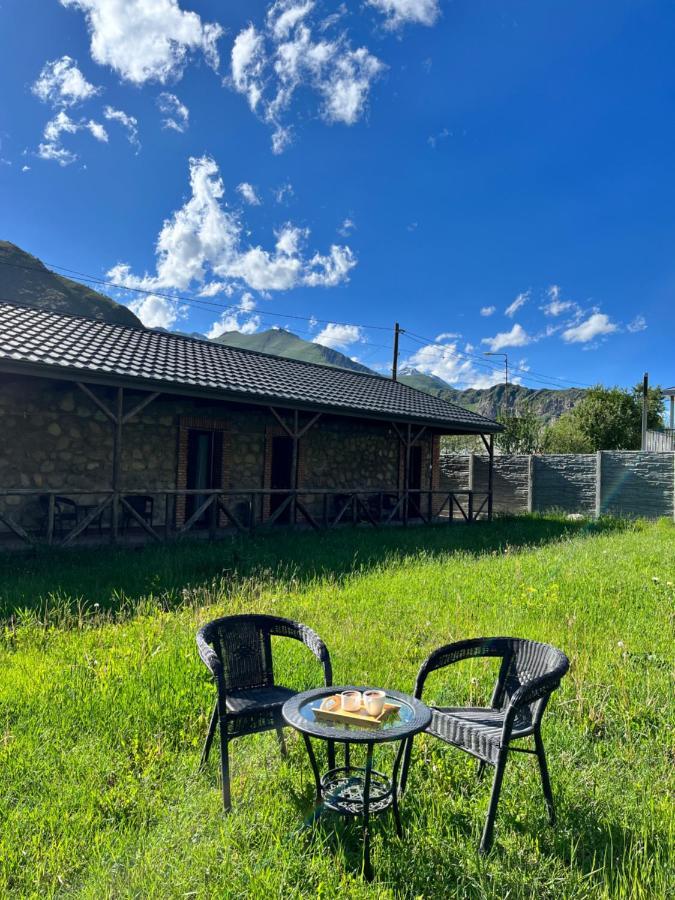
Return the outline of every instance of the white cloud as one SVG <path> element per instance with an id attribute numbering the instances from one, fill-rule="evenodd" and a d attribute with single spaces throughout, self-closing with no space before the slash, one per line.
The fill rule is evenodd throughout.
<path id="1" fill-rule="evenodd" d="M 427 143 L 433 148 L 431 149 L 436 149 L 439 142 L 448 138 L 451 133 L 447 127 L 444 127 L 440 132 L 434 135 L 430 135 L 427 139 Z"/>
<path id="2" fill-rule="evenodd" d="M 21 169 L 22 172 L 29 172 L 31 167 L 28 165 L 23 165 Z"/>
<path id="3" fill-rule="evenodd" d="M 562 337 L 565 342 L 572 343 L 586 343 L 591 341 L 598 337 L 610 334 L 618 330 L 618 326 L 604 313 L 595 312 L 579 324 L 567 329 L 562 333 Z"/>
<path id="4" fill-rule="evenodd" d="M 226 290 L 233 286 L 262 291 L 285 290 L 301 286 L 334 286 L 348 279 L 349 273 L 357 262 L 349 246 L 332 245 L 327 254 L 316 253 L 308 258 L 303 252 L 310 232 L 286 222 L 277 232 L 274 250 L 267 250 L 258 245 L 242 245 L 246 232 L 236 212 L 229 209 L 223 202 L 225 190 L 216 162 L 210 157 L 190 158 L 191 196 L 183 206 L 164 222 L 156 243 L 156 275 L 136 276 L 127 264 L 119 263 L 109 271 L 108 276 L 120 286 L 137 287 L 153 291 L 169 288 L 185 290 L 195 283 L 203 290 L 211 290 L 210 279 Z"/>
<path id="5" fill-rule="evenodd" d="M 403 363 L 403 367 L 413 368 L 425 374 L 433 375 L 446 381 L 450 384 L 460 384 L 476 388 L 488 387 L 500 381 L 501 377 L 499 373 L 492 370 L 482 371 L 477 368 L 472 361 L 458 351 L 456 342 L 443 346 L 432 344 L 421 347 Z"/>
<path id="6" fill-rule="evenodd" d="M 254 310 L 256 305 L 255 300 L 250 293 L 246 292 L 242 296 L 237 309 L 223 312 L 219 318 L 213 323 L 207 334 L 208 339 L 213 339 L 228 331 L 237 331 L 243 334 L 253 334 L 259 329 L 261 322 L 260 317 L 256 315 L 247 315 Z"/>
<path id="7" fill-rule="evenodd" d="M 493 315 L 497 308 L 493 305 L 489 306 L 485 306 L 480 309 L 480 315 L 484 317 L 488 317 Z"/>
<path id="8" fill-rule="evenodd" d="M 167 298 L 154 295 L 149 295 L 140 299 L 131 302 L 127 305 L 140 319 L 145 326 L 151 328 L 162 328 L 169 329 L 180 319 L 187 318 L 187 307 Z"/>
<path id="9" fill-rule="evenodd" d="M 246 98 L 252 111 L 273 128 L 272 145 L 274 153 L 281 153 L 292 140 L 292 131 L 285 118 L 297 90 L 302 87 L 310 88 L 321 98 L 320 113 L 328 123 L 355 124 L 363 115 L 372 83 L 384 68 L 383 64 L 364 47 L 353 49 L 346 33 L 342 32 L 331 38 L 314 38 L 310 19 L 315 7 L 314 0 L 277 0 L 268 9 L 264 26 L 259 30 L 251 23 L 236 36 L 231 53 L 231 86 Z M 322 34 L 331 28 L 324 19 Z"/>
<path id="10" fill-rule="evenodd" d="M 361 342 L 365 342 L 365 337 L 361 327 L 354 325 L 345 325 L 330 323 L 324 327 L 320 333 L 313 338 L 313 342 L 334 349 L 345 349 L 354 343 Z"/>
<path id="11" fill-rule="evenodd" d="M 348 217 L 344 219 L 342 224 L 338 230 L 341 235 L 347 238 L 351 232 L 351 231 L 355 230 L 356 226 L 354 222 L 351 218 Z"/>
<path id="12" fill-rule="evenodd" d="M 505 310 L 505 315 L 508 317 L 513 317 L 517 311 L 525 305 L 529 298 L 531 292 L 527 291 L 528 292 L 521 292 Z"/>
<path id="13" fill-rule="evenodd" d="M 128 139 L 130 144 L 135 147 L 137 152 L 139 151 L 141 146 L 138 137 L 138 123 L 135 117 L 127 114 L 123 111 L 108 105 L 104 107 L 103 115 L 106 120 L 118 122 L 126 130 Z"/>
<path id="14" fill-rule="evenodd" d="M 108 143 L 108 135 L 103 125 L 92 119 L 74 120 L 62 109 L 45 126 L 43 134 L 44 140 L 38 147 L 37 155 L 44 160 L 57 161 L 62 167 L 73 163 L 78 158 L 75 153 L 63 147 L 61 143 L 61 135 L 66 134 L 73 134 L 86 129 L 96 140 Z"/>
<path id="15" fill-rule="evenodd" d="M 78 67 L 76 61 L 65 55 L 59 59 L 47 62 L 44 66 L 38 78 L 32 87 L 32 91 L 38 98 L 54 107 L 67 108 L 78 104 L 91 98 L 100 93 L 101 89 L 88 82 Z"/>
<path id="16" fill-rule="evenodd" d="M 551 285 L 547 290 L 548 301 L 545 305 L 541 307 L 546 316 L 556 317 L 571 309 L 578 309 L 577 305 L 570 301 L 565 301 L 561 300 L 561 288 L 557 285 Z"/>
<path id="17" fill-rule="evenodd" d="M 451 340 L 461 338 L 461 333 L 451 332 L 444 332 L 437 335 L 435 339 L 436 342 L 442 342 Z"/>
<path id="18" fill-rule="evenodd" d="M 164 83 L 179 78 L 191 53 L 200 51 L 212 67 L 217 69 L 219 62 L 217 42 L 224 32 L 219 24 L 203 22 L 197 13 L 181 9 L 177 0 L 59 0 L 63 6 L 77 8 L 85 14 L 91 38 L 91 56 L 98 64 L 111 66 L 123 79 L 139 85 L 152 80 Z"/>
<path id="19" fill-rule="evenodd" d="M 189 111 L 186 105 L 182 103 L 176 95 L 168 92 L 162 92 L 157 99 L 157 105 L 163 116 L 162 127 L 166 129 L 174 130 L 180 133 L 184 133 L 187 129 L 189 124 Z"/>
<path id="20" fill-rule="evenodd" d="M 261 204 L 261 201 L 253 185 L 247 182 L 242 182 L 237 186 L 237 190 L 241 195 L 245 202 L 251 205 L 257 206 Z"/>
<path id="21" fill-rule="evenodd" d="M 643 315 L 638 315 L 626 326 L 627 330 L 631 333 L 636 333 L 647 329 L 647 321 Z"/>
<path id="22" fill-rule="evenodd" d="M 508 347 L 515 347 L 524 346 L 532 342 L 534 338 L 528 334 L 517 322 L 510 331 L 499 333 L 493 337 L 483 338 L 482 343 L 488 345 L 491 351 L 496 352 Z"/>
<path id="23" fill-rule="evenodd" d="M 386 17 L 386 27 L 394 29 L 409 23 L 431 26 L 436 22 L 440 12 L 438 0 L 367 0 L 368 4 L 379 9 Z"/>
<path id="24" fill-rule="evenodd" d="M 285 203 L 294 196 L 294 190 L 292 184 L 289 182 L 280 186 L 273 191 L 274 196 L 277 203 L 281 204 Z"/>

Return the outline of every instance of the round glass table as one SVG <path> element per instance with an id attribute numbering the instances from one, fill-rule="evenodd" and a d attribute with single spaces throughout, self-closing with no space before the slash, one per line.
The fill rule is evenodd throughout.
<path id="1" fill-rule="evenodd" d="M 386 690 L 385 703 L 397 707 L 379 724 L 350 724 L 317 716 L 317 710 L 325 698 L 349 690 L 366 691 L 368 687 L 336 686 L 316 689 L 300 693 L 287 700 L 282 709 L 282 715 L 287 724 L 302 734 L 315 780 L 317 805 L 347 816 L 359 816 L 363 817 L 364 875 L 371 879 L 369 815 L 392 809 L 398 835 L 402 836 L 398 804 L 400 792 L 399 779 L 400 765 L 407 742 L 428 726 L 431 720 L 431 712 L 425 704 L 407 694 L 392 690 Z M 321 776 L 310 738 L 326 740 L 331 750 L 334 743 L 343 743 L 345 748 L 345 766 L 331 768 Z M 373 768 L 373 753 L 375 744 L 399 742 L 391 778 Z M 366 744 L 366 766 L 350 765 L 350 744 Z M 329 760 L 334 755 L 329 751 Z"/>

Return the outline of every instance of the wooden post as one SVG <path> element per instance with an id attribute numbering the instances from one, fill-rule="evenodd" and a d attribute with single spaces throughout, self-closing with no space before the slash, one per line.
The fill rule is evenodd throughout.
<path id="1" fill-rule="evenodd" d="M 123 388 L 117 388 L 116 410 L 114 422 L 113 445 L 112 490 L 113 490 L 112 507 L 111 541 L 114 543 L 118 540 L 119 532 L 120 494 L 121 462 L 123 415 Z"/>
<path id="2" fill-rule="evenodd" d="M 535 459 L 534 454 L 530 454 L 528 458 L 527 487 L 527 512 L 532 513 L 534 509 L 534 471 Z"/>
<path id="3" fill-rule="evenodd" d="M 596 490 L 595 505 L 595 517 L 598 518 L 602 515 L 602 455 L 603 451 L 599 450 L 596 454 L 596 482 L 595 486 Z"/>
<path id="4" fill-rule="evenodd" d="M 409 519 L 409 494 L 410 472 L 411 440 L 412 442 L 411 425 L 408 423 L 407 430 L 407 437 L 405 443 L 405 449 L 404 488 L 404 525 L 407 526 Z"/>
<path id="5" fill-rule="evenodd" d="M 494 452 L 494 436 L 490 433 L 488 455 L 489 459 L 488 480 L 488 521 L 492 522 L 493 514 L 493 474 Z"/>
<path id="6" fill-rule="evenodd" d="M 675 394 L 670 394 L 670 430 L 675 432 Z M 673 436 L 671 434 L 671 441 Z"/>
<path id="7" fill-rule="evenodd" d="M 55 514 L 55 495 L 50 492 L 48 500 L 48 511 L 47 534 L 47 543 L 51 546 L 53 542 Z"/>
<path id="8" fill-rule="evenodd" d="M 299 414 L 296 409 L 294 412 L 294 418 L 292 442 L 292 461 L 291 465 L 292 471 L 292 481 L 293 497 L 291 507 L 291 523 L 295 526 L 297 517 L 297 500 L 298 478 L 298 456 L 299 434 Z"/>

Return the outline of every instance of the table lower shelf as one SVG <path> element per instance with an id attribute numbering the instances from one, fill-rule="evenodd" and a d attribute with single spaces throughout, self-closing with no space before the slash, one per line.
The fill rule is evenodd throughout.
<path id="1" fill-rule="evenodd" d="M 360 816 L 364 814 L 365 798 L 365 783 L 366 769 L 362 767 L 347 766 L 331 769 L 321 777 L 321 795 L 325 807 L 341 814 L 351 816 Z M 393 804 L 393 788 L 391 780 L 383 774 L 375 770 L 371 770 L 368 810 L 373 814 L 385 811 Z"/>

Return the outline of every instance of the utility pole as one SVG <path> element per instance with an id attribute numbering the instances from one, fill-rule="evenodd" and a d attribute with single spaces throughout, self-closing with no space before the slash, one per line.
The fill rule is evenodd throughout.
<path id="1" fill-rule="evenodd" d="M 483 355 L 490 356 L 498 356 L 504 358 L 505 366 L 505 380 L 504 403 L 504 409 L 506 413 L 508 409 L 507 395 L 509 382 L 508 375 L 508 354 L 504 352 L 499 352 L 485 351 Z"/>
<path id="2" fill-rule="evenodd" d="M 397 382 L 399 346 L 399 335 L 405 331 L 400 328 L 398 321 L 397 323 L 396 321 L 394 331 L 394 344 L 393 353 L 392 376 L 392 381 Z"/>
<path id="3" fill-rule="evenodd" d="M 644 373 L 643 380 L 642 424 L 641 437 L 641 448 L 643 451 L 647 449 L 647 437 L 648 415 L 648 373 Z"/>

